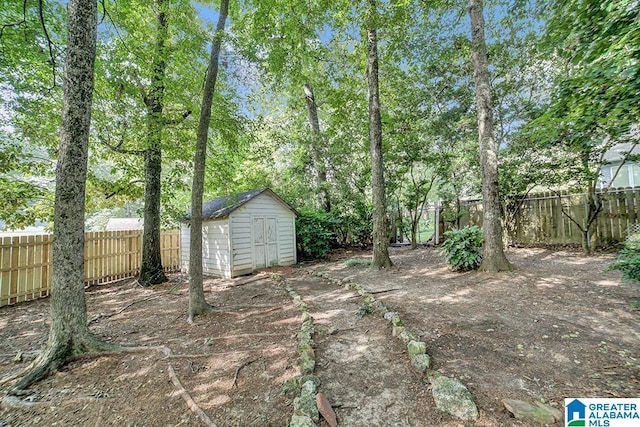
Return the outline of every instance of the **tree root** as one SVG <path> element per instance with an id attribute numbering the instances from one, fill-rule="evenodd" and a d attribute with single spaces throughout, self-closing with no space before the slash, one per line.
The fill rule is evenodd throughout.
<path id="1" fill-rule="evenodd" d="M 218 427 L 208 416 L 196 403 L 182 385 L 177 376 L 171 364 L 168 364 L 168 371 L 172 382 L 176 388 L 178 388 L 179 393 L 184 400 L 191 411 L 199 417 L 204 424 L 210 427 Z"/>
<path id="2" fill-rule="evenodd" d="M 241 369 L 244 367 L 261 359 L 261 357 L 255 359 L 247 361 L 240 365 L 236 370 L 234 375 L 233 382 L 231 388 L 236 387 L 237 387 L 237 381 L 238 375 Z"/>
<path id="3" fill-rule="evenodd" d="M 169 376 L 172 382 L 187 405 L 190 410 L 208 427 L 218 427 L 201 408 L 197 404 L 183 386 L 177 376 L 173 367 L 168 360 L 172 358 L 195 357 L 200 355 L 174 355 L 170 348 L 165 346 L 153 346 L 151 347 L 118 347 L 118 351 L 113 351 L 91 352 L 65 358 L 63 362 L 59 362 L 62 360 L 61 355 L 65 354 L 66 349 L 62 347 L 58 348 L 49 349 L 39 357 L 21 372 L 10 377 L 1 380 L 0 384 L 5 384 L 20 378 L 22 378 L 15 386 L 8 391 L 8 395 L 21 396 L 31 394 L 27 389 L 28 386 L 43 378 L 70 360 L 125 353 L 140 353 L 152 350 L 161 351 L 167 360 Z M 246 362 L 237 369 L 234 378 L 234 385 L 236 385 L 238 374 L 241 368 L 260 359 L 260 358 Z M 114 346 L 97 341 L 93 344 L 107 344 L 102 348 L 113 348 Z"/>
<path id="4" fill-rule="evenodd" d="M 137 300 L 134 301 L 126 305 L 120 309 L 114 312 L 110 313 L 100 313 L 91 318 L 87 323 L 89 326 L 93 323 L 102 318 L 108 318 L 116 315 L 121 313 L 132 306 L 138 303 L 147 301 L 155 299 L 170 292 L 171 291 L 165 291 L 155 295 Z"/>
<path id="5" fill-rule="evenodd" d="M 172 365 L 168 361 L 168 370 L 170 378 L 172 382 L 187 405 L 190 410 L 197 416 L 198 416 L 205 425 L 209 427 L 218 427 L 197 404 L 183 386 L 178 378 Z M 165 359 L 183 357 L 187 355 L 174 355 L 170 348 L 165 346 L 155 346 L 153 347 L 134 347 L 125 349 L 126 352 L 141 352 L 151 350 L 161 350 L 165 356 Z"/>

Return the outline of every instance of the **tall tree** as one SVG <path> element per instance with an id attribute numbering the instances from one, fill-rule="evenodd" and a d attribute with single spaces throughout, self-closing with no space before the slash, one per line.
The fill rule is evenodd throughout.
<path id="1" fill-rule="evenodd" d="M 145 168 L 145 194 L 143 242 L 141 267 L 139 281 L 144 286 L 163 283 L 167 281 L 162 265 L 160 243 L 161 174 L 162 166 L 162 135 L 165 88 L 165 78 L 167 62 L 167 50 L 168 28 L 166 12 L 166 0 L 157 0 L 157 29 L 153 62 L 153 72 L 149 92 L 143 95 L 145 104 L 147 108 L 147 132 L 148 146 L 144 152 Z"/>
<path id="2" fill-rule="evenodd" d="M 490 272 L 507 271 L 513 269 L 504 254 L 502 234 L 501 209 L 499 196 L 497 146 L 494 136 L 493 123 L 493 116 L 484 31 L 483 0 L 470 0 L 469 12 L 471 17 L 472 51 L 478 120 L 479 143 L 482 177 L 483 217 L 483 258 L 480 270 Z"/>
<path id="3" fill-rule="evenodd" d="M 84 235 L 85 189 L 94 76 L 94 64 L 96 48 L 97 20 L 97 3 L 92 1 L 70 0 L 68 4 L 68 41 L 65 61 L 63 83 L 64 88 L 59 153 L 56 175 L 56 189 L 54 210 L 53 269 L 51 300 L 51 324 L 46 348 L 35 361 L 32 368 L 13 388 L 13 393 L 18 393 L 63 364 L 71 357 L 79 354 L 104 351 L 115 346 L 99 341 L 88 329 L 84 286 Z"/>
<path id="4" fill-rule="evenodd" d="M 204 298 L 203 283 L 202 248 L 202 214 L 207 145 L 213 99 L 217 79 L 219 64 L 219 59 L 226 20 L 228 14 L 229 0 L 221 0 L 220 9 L 205 81 L 204 90 L 201 106 L 201 113 L 198 125 L 196 145 L 194 159 L 194 172 L 192 188 L 190 242 L 189 285 L 189 306 L 188 319 L 192 323 L 194 316 L 208 312 L 211 308 Z"/>
<path id="5" fill-rule="evenodd" d="M 312 86 L 308 83 L 304 83 L 303 87 L 306 103 L 309 123 L 311 130 L 311 154 L 314 165 L 316 190 L 318 192 L 319 204 L 328 213 L 331 209 L 330 197 L 327 187 L 327 174 L 325 160 L 320 151 L 323 144 L 319 121 L 317 106 Z"/>
<path id="6" fill-rule="evenodd" d="M 390 268 L 392 263 L 389 257 L 388 246 L 389 241 L 388 237 L 384 173 L 382 138 L 382 124 L 380 106 L 378 74 L 377 11 L 376 0 L 368 0 L 367 17 L 367 71 L 369 118 L 369 136 L 372 176 L 373 212 L 373 257 L 371 265 L 372 269 Z"/>

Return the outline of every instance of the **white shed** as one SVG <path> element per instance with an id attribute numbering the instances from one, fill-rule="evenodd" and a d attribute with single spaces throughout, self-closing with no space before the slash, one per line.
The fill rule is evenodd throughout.
<path id="1" fill-rule="evenodd" d="M 298 213 L 271 190 L 264 188 L 209 200 L 203 204 L 203 222 L 202 226 L 203 250 L 203 271 L 205 275 L 220 276 L 229 278 L 251 273 L 257 269 L 279 265 L 283 266 L 296 264 L 296 244 L 295 219 Z M 181 225 L 181 269 L 188 273 L 190 239 L 189 222 Z"/>

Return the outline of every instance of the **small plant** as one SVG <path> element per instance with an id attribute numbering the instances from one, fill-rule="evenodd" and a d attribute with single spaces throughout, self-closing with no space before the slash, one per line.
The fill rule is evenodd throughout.
<path id="1" fill-rule="evenodd" d="M 348 267 L 352 267 L 361 265 L 365 265 L 367 266 L 371 265 L 371 260 L 369 259 L 347 259 L 349 260 L 345 261 L 345 265 Z"/>
<path id="2" fill-rule="evenodd" d="M 357 314 L 357 316 L 361 319 L 370 314 L 374 311 L 373 310 L 369 303 L 365 302 L 359 307 Z"/>
<path id="3" fill-rule="evenodd" d="M 480 265 L 482 260 L 481 247 L 483 242 L 482 231 L 476 226 L 462 228 L 459 230 L 452 230 L 445 233 L 446 240 L 442 245 L 440 253 L 450 265 L 451 269 L 455 271 L 465 271 L 477 269 Z"/>
<path id="4" fill-rule="evenodd" d="M 633 283 L 640 283 L 640 234 L 633 234 L 628 237 L 625 242 L 617 257 L 607 270 L 620 270 L 623 274 L 623 279 Z"/>

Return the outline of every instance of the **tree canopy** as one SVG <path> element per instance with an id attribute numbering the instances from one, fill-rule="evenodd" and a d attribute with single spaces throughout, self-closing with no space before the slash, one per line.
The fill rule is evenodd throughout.
<path id="1" fill-rule="evenodd" d="M 432 202 L 450 203 L 481 195 L 477 110 L 474 94 L 471 29 L 466 5 L 453 2 L 379 1 L 375 16 L 367 12 L 369 2 L 311 0 L 300 3 L 278 0 L 243 0 L 229 4 L 229 33 L 220 49 L 220 70 L 213 102 L 204 179 L 204 198 L 268 186 L 297 208 L 330 211 L 336 243 L 371 244 L 374 208 L 368 134 L 367 29 L 376 28 L 378 44 L 380 113 L 387 216 L 410 238 L 425 206 Z M 636 123 L 640 108 L 639 65 L 640 28 L 635 1 L 564 0 L 560 2 L 493 0 L 484 3 L 488 81 L 491 88 L 500 193 L 503 200 L 536 187 L 562 186 L 569 182 L 585 189 L 598 179 L 597 156 L 612 144 L 637 140 Z M 190 205 L 193 155 L 208 54 L 220 2 L 195 3 L 183 0 L 137 1 L 125 2 L 104 1 L 99 3 L 94 102 L 90 137 L 85 216 L 115 215 L 124 205 L 144 208 L 145 153 L 153 146 L 161 151 L 160 223 L 165 227 L 179 222 Z M 66 17 L 65 2 L 3 1 L 0 10 L 0 120 L 0 184 L 5 202 L 0 209 L 0 219 L 13 228 L 53 219 L 53 173 L 57 162 Z M 315 116 L 311 117 L 305 88 L 312 88 Z"/>

